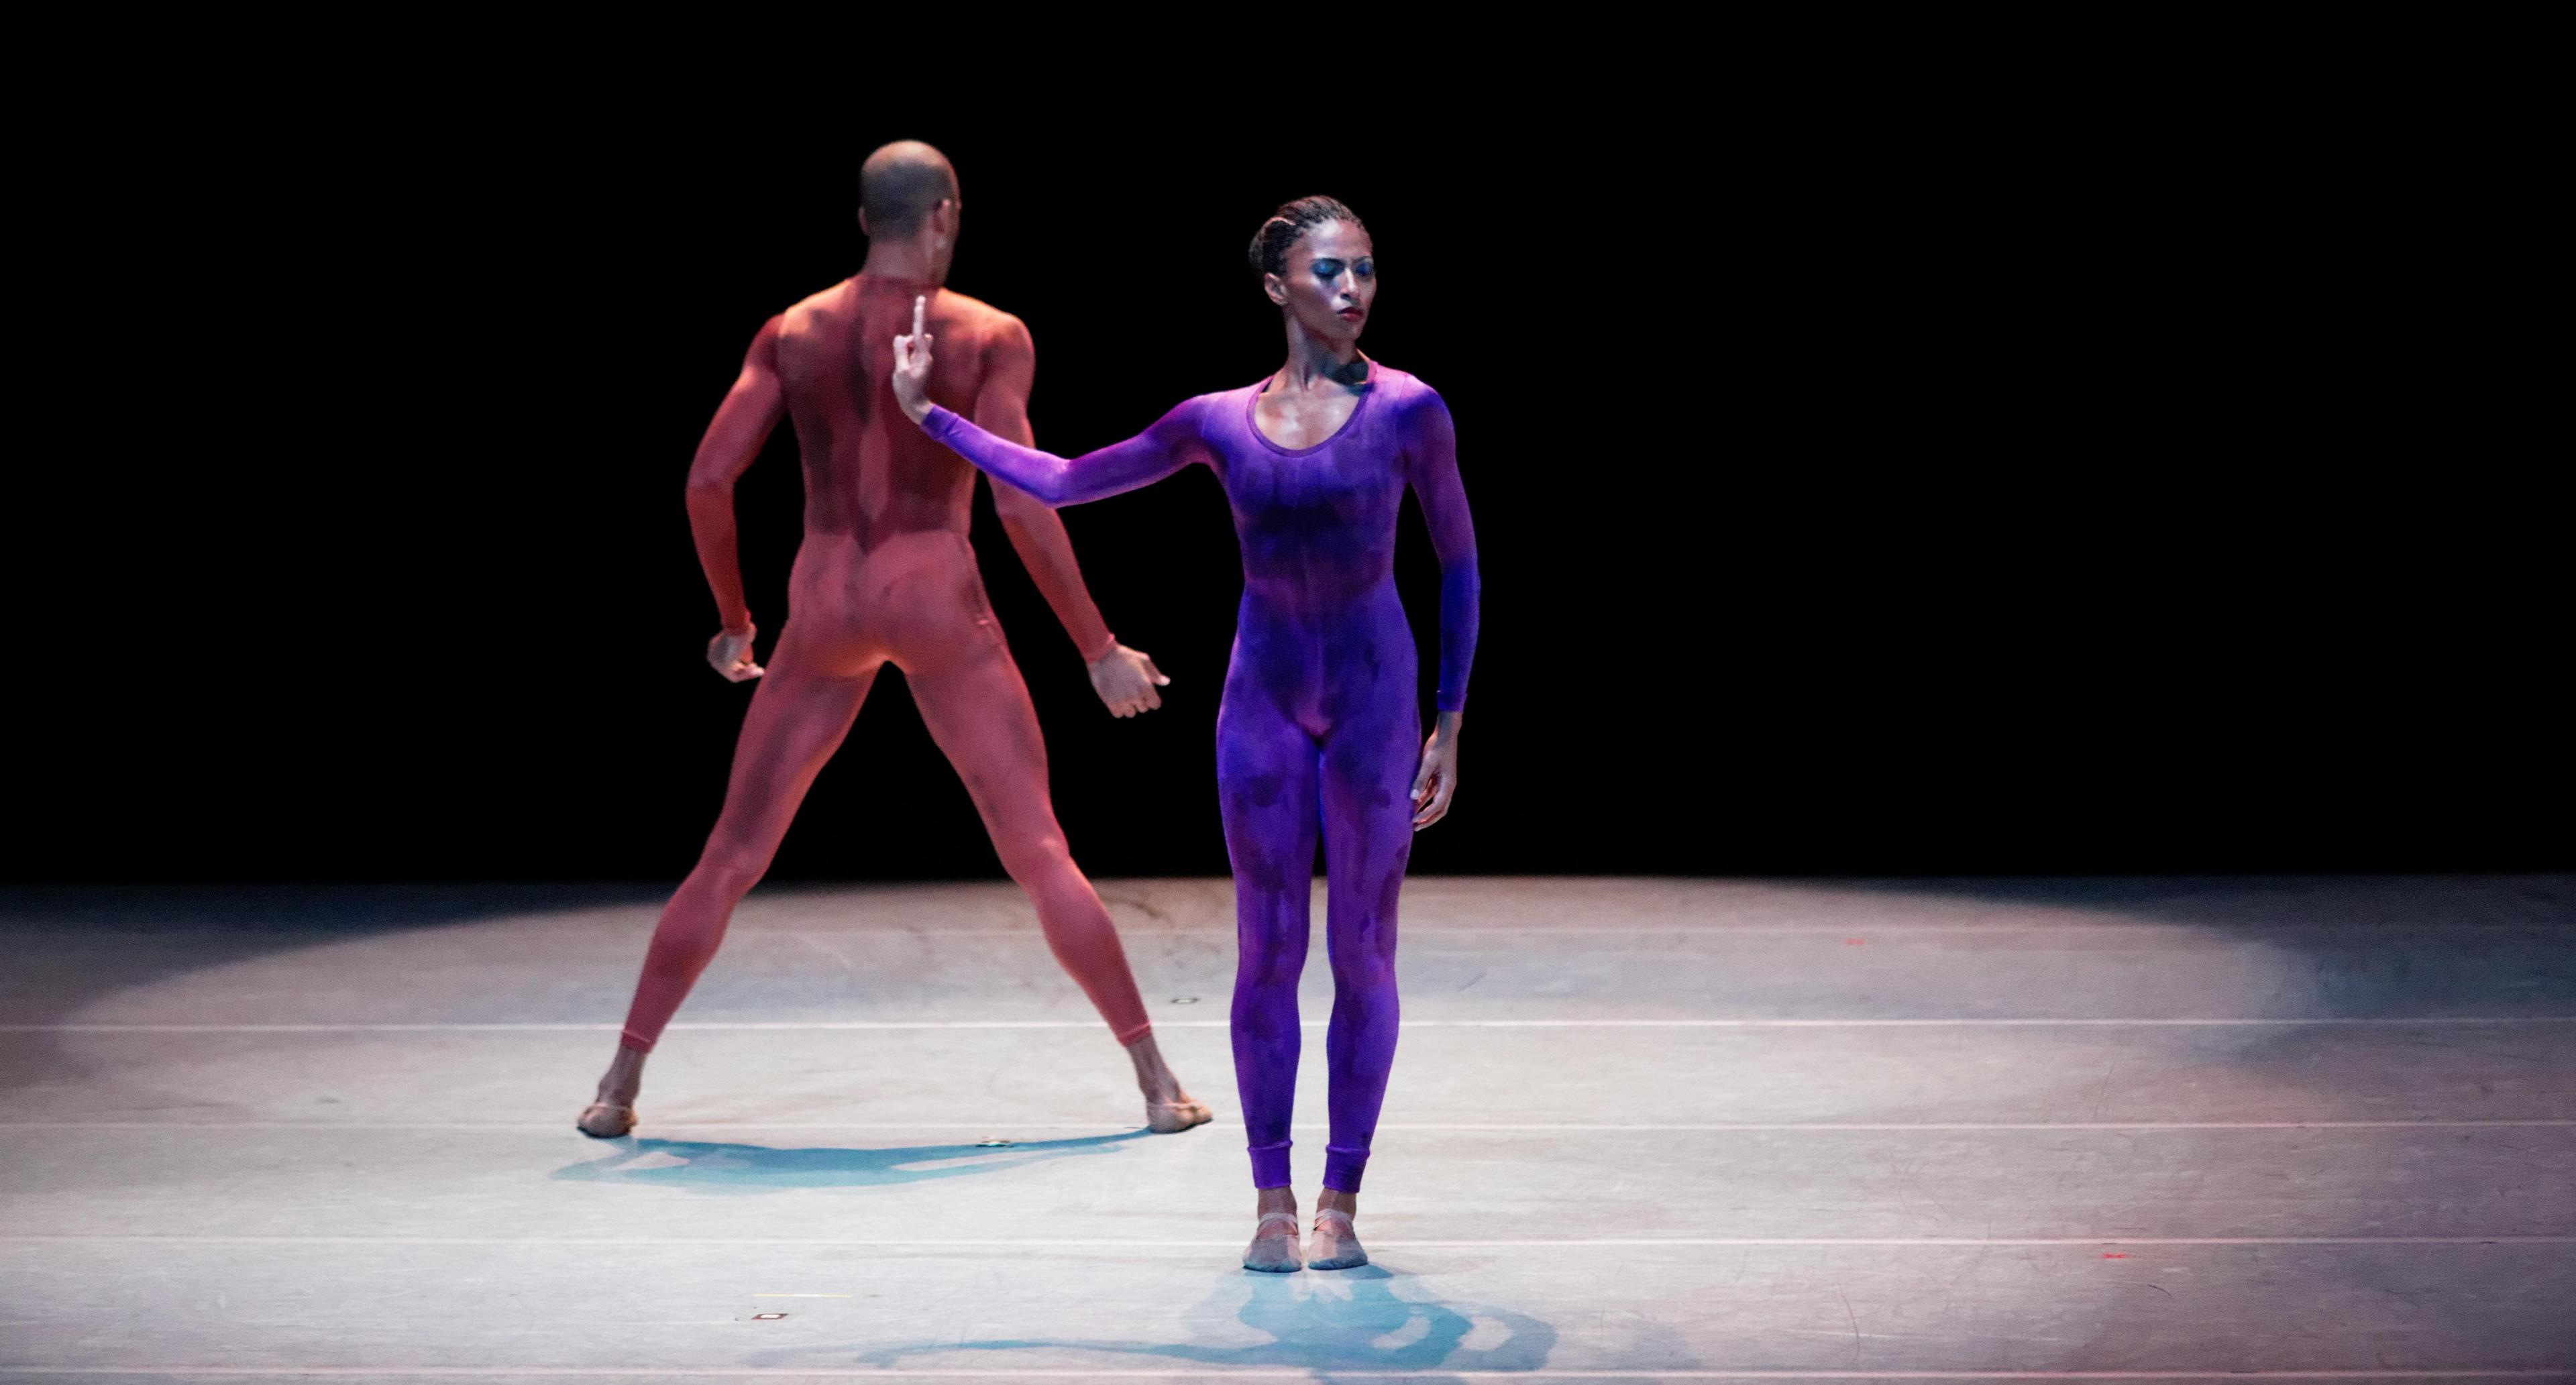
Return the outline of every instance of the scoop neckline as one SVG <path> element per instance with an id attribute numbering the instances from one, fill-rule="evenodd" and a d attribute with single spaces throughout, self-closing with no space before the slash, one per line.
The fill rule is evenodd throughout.
<path id="1" fill-rule="evenodd" d="M 1258 382 L 1248 391 L 1245 409 L 1245 424 L 1256 439 L 1275 454 L 1292 457 L 1306 456 L 1329 446 L 1349 431 L 1376 393 L 1380 372 L 1380 364 L 1371 358 L 1368 375 L 1353 410 L 1335 431 L 1319 442 L 1303 448 L 1290 448 L 1277 443 L 1260 428 L 1257 415 L 1258 400 L 1265 393 L 1270 376 Z"/>

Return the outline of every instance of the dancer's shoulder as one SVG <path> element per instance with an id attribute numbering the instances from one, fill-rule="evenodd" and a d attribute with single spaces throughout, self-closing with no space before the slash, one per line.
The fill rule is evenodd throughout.
<path id="1" fill-rule="evenodd" d="M 808 327 L 819 317 L 848 315 L 855 309 L 856 294 L 852 281 L 845 280 L 800 298 L 772 320 L 790 331 Z"/>
<path id="2" fill-rule="evenodd" d="M 981 299 L 942 287 L 937 293 L 933 303 L 935 316 L 953 326 L 962 326 L 979 332 L 1013 334 L 1025 340 L 1029 330 L 1020 318 Z"/>
<path id="3" fill-rule="evenodd" d="M 1371 390 L 1378 394 L 1382 403 L 1407 416 L 1419 413 L 1434 412 L 1445 415 L 1447 407 L 1442 397 L 1431 385 L 1411 373 L 1376 362 L 1373 366 L 1370 381 Z"/>
<path id="4" fill-rule="evenodd" d="M 1195 395 L 1183 400 L 1167 413 L 1166 419 L 1186 419 L 1195 427 L 1204 428 L 1210 420 L 1226 417 L 1228 408 L 1239 410 L 1247 397 L 1261 387 L 1257 384 Z"/>

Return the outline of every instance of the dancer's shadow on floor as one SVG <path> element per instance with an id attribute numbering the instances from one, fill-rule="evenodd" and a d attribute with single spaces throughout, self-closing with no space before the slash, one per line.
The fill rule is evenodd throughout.
<path id="1" fill-rule="evenodd" d="M 968 1340 L 877 1348 L 832 1360 L 890 1368 L 911 1364 L 909 1358 L 936 1357 L 940 1366 L 955 1366 L 957 1352 L 1079 1351 L 1231 1367 L 1285 1367 L 1354 1372 L 1406 1371 L 1519 1372 L 1543 1368 L 1559 1337 L 1553 1325 L 1521 1313 L 1483 1306 L 1459 1307 L 1435 1297 L 1398 1295 L 1394 1285 L 1408 1279 L 1376 1264 L 1350 1270 L 1279 1275 L 1242 1272 L 1183 1314 L 1181 1325 L 1194 1340 L 1170 1343 L 1094 1338 L 1023 1338 Z M 1267 1340 L 1237 1344 L 1247 1327 Z"/>
<path id="2" fill-rule="evenodd" d="M 777 1148 L 747 1144 L 651 1139 L 620 1140 L 607 1156 L 558 1169 L 550 1177 L 559 1180 L 644 1184 L 723 1194 L 753 1194 L 800 1188 L 884 1186 L 1004 1171 L 1058 1159 L 1108 1153 L 1150 1132 L 1140 1129 L 1116 1134 L 1014 1143 L 1006 1146 L 948 1145 L 863 1149 L 837 1148 Z"/>

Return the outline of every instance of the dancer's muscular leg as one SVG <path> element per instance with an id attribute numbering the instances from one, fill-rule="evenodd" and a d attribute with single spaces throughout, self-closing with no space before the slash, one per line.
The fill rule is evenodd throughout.
<path id="1" fill-rule="evenodd" d="M 1330 1123 L 1321 1197 L 1306 1263 L 1314 1269 L 1350 1268 L 1369 1262 L 1352 1221 L 1396 1046 L 1401 1013 L 1395 974 L 1398 900 L 1413 838 L 1409 756 L 1419 739 L 1408 669 L 1402 670 L 1405 697 L 1339 719 L 1321 754 L 1321 807 L 1328 879 L 1326 937 L 1336 996 L 1327 1034 Z"/>
<path id="2" fill-rule="evenodd" d="M 1289 1271 L 1302 1265 L 1289 1180 L 1294 1083 L 1301 1045 L 1297 990 L 1308 948 L 1311 885 L 1317 842 L 1318 756 L 1311 738 L 1252 687 L 1230 684 L 1219 715 L 1218 766 L 1221 814 L 1236 888 L 1239 961 L 1230 1015 L 1235 1065 L 1257 1198 L 1255 1235 L 1243 1261 L 1247 1269 Z"/>
<path id="3" fill-rule="evenodd" d="M 1114 925 L 1096 893 L 1073 860 L 1051 805 L 1045 747 L 1024 683 L 998 635 L 970 618 L 957 623 L 974 634 L 944 646 L 933 660 L 903 659 L 907 679 L 925 724 L 970 793 L 1006 871 L 1029 896 L 1055 959 L 1081 987 L 1132 1059 L 1152 1130 L 1166 1134 L 1211 1120 L 1209 1109 L 1189 1096 L 1163 1060 Z"/>
<path id="4" fill-rule="evenodd" d="M 664 909 L 652 939 L 616 1057 L 579 1124 L 584 1133 L 609 1138 L 629 1131 L 644 1058 L 717 949 L 736 904 L 764 874 L 815 776 L 845 738 L 876 675 L 872 668 L 853 677 L 828 678 L 772 670 L 756 689 L 739 736 L 723 809 L 698 863 Z"/>

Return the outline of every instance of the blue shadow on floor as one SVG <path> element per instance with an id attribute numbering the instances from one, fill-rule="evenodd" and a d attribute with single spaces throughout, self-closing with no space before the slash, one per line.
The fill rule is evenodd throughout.
<path id="1" fill-rule="evenodd" d="M 620 1140 L 611 1154 L 556 1170 L 551 1177 L 557 1180 L 629 1183 L 682 1188 L 718 1194 L 752 1194 L 799 1188 L 884 1186 L 1005 1171 L 1057 1159 L 1109 1153 L 1150 1132 L 1142 1129 L 1114 1134 L 1015 1143 L 1007 1146 L 950 1145 L 862 1149 L 838 1148 L 778 1148 L 747 1144 L 651 1139 Z"/>
<path id="2" fill-rule="evenodd" d="M 1394 1285 L 1405 1277 L 1374 1264 L 1347 1271 L 1235 1275 L 1184 1315 L 1183 1326 L 1196 1341 L 1164 1343 L 1080 1338 L 979 1339 L 866 1350 L 834 1361 L 897 1368 L 908 1358 L 930 1356 L 953 1368 L 955 1352 L 1080 1351 L 1229 1367 L 1288 1367 L 1358 1373 L 1397 1371 L 1517 1372 L 1541 1369 L 1558 1341 L 1555 1327 L 1525 1314 L 1495 1308 L 1455 1306 L 1437 1298 L 1398 1295 Z M 1247 1344 L 1218 1344 L 1243 1335 L 1233 1324 L 1253 1329 L 1269 1340 Z M 821 1354 L 800 1352 L 798 1364 L 811 1364 Z"/>

